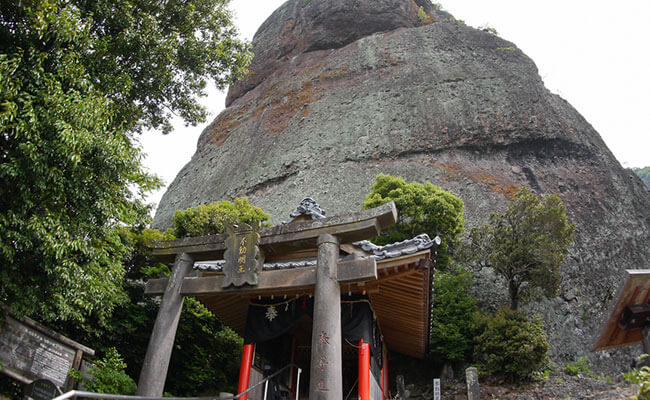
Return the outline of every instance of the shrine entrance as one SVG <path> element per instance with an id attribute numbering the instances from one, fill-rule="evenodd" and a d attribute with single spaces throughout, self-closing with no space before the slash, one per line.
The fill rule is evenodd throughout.
<path id="1" fill-rule="evenodd" d="M 145 292 L 150 295 L 164 295 L 152 334 L 138 385 L 138 395 L 161 396 L 183 298 L 193 295 L 219 318 L 244 338 L 238 392 L 243 392 L 268 375 L 290 365 L 273 379 L 266 398 L 340 399 L 344 398 L 379 399 L 388 397 L 388 370 L 387 349 L 420 358 L 426 354 L 429 338 L 432 265 L 432 255 L 440 241 L 424 235 L 402 242 L 378 247 L 365 240 L 378 235 L 382 229 L 395 222 L 397 214 L 393 203 L 357 213 L 325 218 L 312 199 L 306 199 L 292 215 L 293 221 L 269 228 L 239 227 L 228 234 L 157 242 L 153 244 L 153 255 L 163 262 L 175 261 L 171 277 L 147 281 Z M 250 391 L 239 398 L 262 399 L 265 385 Z M 299 376 L 297 367 L 304 373 Z"/>
<path id="2" fill-rule="evenodd" d="M 239 386 L 239 393 L 254 385 L 270 374 L 280 370 L 287 365 L 292 365 L 271 381 L 268 391 L 267 399 L 285 399 L 308 398 L 311 374 L 310 368 L 311 360 L 312 335 L 316 335 L 319 346 L 331 346 L 334 340 L 325 332 L 313 332 L 313 298 L 305 295 L 289 299 L 264 297 L 252 299 L 249 305 L 244 338 L 244 345 Z M 341 296 L 341 320 L 342 342 L 341 346 L 342 392 L 343 398 L 356 398 L 358 394 L 358 378 L 360 371 L 366 371 L 366 384 L 360 385 L 370 392 L 379 394 L 368 398 L 380 398 L 385 386 L 384 350 L 380 331 L 373 313 L 368 295 L 346 295 Z M 265 386 L 259 386 L 251 391 L 247 399 L 264 399 Z M 323 371 L 331 361 L 324 357 L 320 357 L 316 369 Z M 297 368 L 301 369 L 302 374 L 298 376 Z"/>

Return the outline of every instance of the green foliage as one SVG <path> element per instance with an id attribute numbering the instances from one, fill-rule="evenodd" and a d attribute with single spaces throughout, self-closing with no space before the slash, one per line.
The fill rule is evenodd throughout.
<path id="1" fill-rule="evenodd" d="M 259 208 L 250 204 L 246 198 L 236 198 L 232 203 L 226 200 L 214 202 L 207 205 L 201 205 L 183 210 L 177 210 L 172 220 L 174 227 L 174 235 L 179 238 L 224 233 L 227 226 L 241 222 L 251 224 L 256 221 L 265 222 L 271 217 Z"/>
<path id="2" fill-rule="evenodd" d="M 476 338 L 475 357 L 481 362 L 480 368 L 491 375 L 515 382 L 530 379 L 533 373 L 541 369 L 548 358 L 547 354 L 548 348 L 547 337 L 543 329 L 543 325 L 538 315 L 530 321 L 526 316 L 505 308 L 499 310 L 494 316 L 481 318 L 477 323 L 480 333 Z"/>
<path id="3" fill-rule="evenodd" d="M 645 181 L 650 180 L 650 167 L 647 167 L 643 168 L 637 168 L 633 169 L 636 174 L 643 180 Z"/>
<path id="4" fill-rule="evenodd" d="M 533 381 L 540 382 L 544 382 L 549 380 L 550 374 L 553 370 L 550 368 L 546 368 L 537 371 L 533 371 L 531 375 L 531 380 Z"/>
<path id="5" fill-rule="evenodd" d="M 627 382 L 635 384 L 639 386 L 639 395 L 631 398 L 634 400 L 650 400 L 650 367 L 644 365 L 640 368 L 636 368 L 624 374 L 624 377 Z M 641 360 L 648 357 L 647 353 L 638 358 Z"/>
<path id="6" fill-rule="evenodd" d="M 163 233 L 150 229 L 128 229 L 124 228 L 119 231 L 123 241 L 127 242 L 133 249 L 130 255 L 125 258 L 126 278 L 122 288 L 128 296 L 128 301 L 115 309 L 104 324 L 100 325 L 97 320 L 90 318 L 81 324 L 70 321 L 57 323 L 51 327 L 94 349 L 100 353 L 107 353 L 112 346 L 117 346 L 127 365 L 125 372 L 132 377 L 138 377 L 141 369 L 142 363 L 159 305 L 156 298 L 144 295 L 142 278 L 146 277 L 155 278 L 169 273 L 169 267 L 154 260 L 146 246 L 148 240 L 165 240 L 173 238 L 169 232 Z M 184 303 L 166 383 L 166 391 L 181 396 L 193 396 L 199 393 L 213 393 L 226 390 L 233 390 L 237 379 L 239 354 L 241 350 L 242 340 L 236 333 L 226 327 L 195 299 L 186 298 Z"/>
<path id="7" fill-rule="evenodd" d="M 634 168 L 633 171 L 638 175 L 650 190 L 650 167 L 646 167 L 644 168 Z"/>
<path id="8" fill-rule="evenodd" d="M 381 236 L 373 240 L 378 244 L 384 244 L 409 239 L 426 232 L 431 237 L 440 236 L 442 242 L 438 250 L 438 262 L 443 268 L 449 263 L 449 259 L 464 228 L 464 205 L 461 199 L 450 192 L 444 190 L 427 181 L 423 184 L 415 182 L 407 184 L 403 178 L 380 174 L 371 188 L 371 192 L 363 202 L 363 208 L 368 209 L 393 201 L 395 202 L 398 212 L 398 220 L 396 224 L 382 232 Z"/>
<path id="9" fill-rule="evenodd" d="M 123 277 L 122 258 L 130 252 L 128 246 L 120 240 L 119 226 L 135 226 L 147 222 L 149 209 L 144 203 L 144 193 L 159 186 L 158 180 L 143 170 L 141 152 L 131 134 L 148 127 L 168 129 L 172 111 L 192 123 L 204 120 L 205 111 L 196 103 L 195 95 L 202 93 L 206 79 L 214 79 L 222 88 L 230 78 L 242 75 L 250 56 L 247 45 L 236 40 L 225 1 L 211 0 L 172 1 L 128 0 L 69 1 L 55 0 L 27 0 L 0 4 L 0 183 L 0 300 L 12 307 L 17 314 L 30 314 L 42 320 L 67 319 L 83 320 L 94 312 L 106 317 L 125 297 L 121 287 Z"/>
<path id="10" fill-rule="evenodd" d="M 476 301 L 468 292 L 472 284 L 472 278 L 470 272 L 458 268 L 447 272 L 437 272 L 434 278 L 433 319 L 433 324 L 430 335 L 431 339 L 430 347 L 433 358 L 451 361 L 463 361 L 472 355 L 473 343 L 473 327 L 478 309 Z"/>
<path id="11" fill-rule="evenodd" d="M 171 128 L 169 121 L 175 113 L 191 124 L 205 121 L 206 111 L 197 101 L 197 96 L 204 95 L 208 78 L 222 90 L 233 80 L 244 75 L 252 55 L 248 50 L 248 44 L 239 40 L 228 8 L 229 0 L 194 0 L 181 2 L 172 0 L 100 0 L 90 1 L 78 0 L 64 1 L 28 0 L 19 2 L 3 2 L 0 24 L 0 43 L 4 54 L 11 54 L 17 51 L 40 52 L 47 60 L 47 65 L 54 68 L 70 63 L 85 85 L 91 85 L 103 94 L 105 99 L 117 109 L 112 124 L 128 129 L 140 130 L 147 127 L 160 128 L 167 133 Z"/>
<path id="12" fill-rule="evenodd" d="M 186 298 L 177 333 L 174 350 L 170 362 L 170 371 L 174 371 L 174 376 L 167 379 L 166 390 L 177 395 L 193 396 L 199 393 L 215 393 L 221 391 L 235 392 L 239 369 L 239 359 L 243 343 L 243 339 L 213 316 L 206 307 L 193 298 Z"/>
<path id="13" fill-rule="evenodd" d="M 163 233 L 155 229 L 150 229 L 141 227 L 129 228 L 124 227 L 119 230 L 121 241 L 129 246 L 132 251 L 122 259 L 127 279 L 154 278 L 169 275 L 170 271 L 168 266 L 155 260 L 151 255 L 151 250 L 148 246 L 151 241 L 166 240 L 170 240 L 175 238 L 170 229 Z"/>
<path id="14" fill-rule="evenodd" d="M 109 348 L 106 353 L 103 359 L 97 362 L 89 371 L 89 377 L 83 376 L 77 371 L 71 374 L 77 379 L 80 379 L 89 391 L 97 393 L 111 394 L 132 395 L 136 393 L 136 382 L 125 372 L 126 364 L 118 352 L 115 348 Z"/>
<path id="15" fill-rule="evenodd" d="M 7 303 L 19 314 L 39 314 L 43 319 L 70 318 L 81 320 L 92 311 L 107 315 L 123 297 L 120 288 L 123 271 L 120 260 L 128 251 L 113 228 L 119 224 L 134 224 L 142 222 L 149 209 L 142 204 L 142 197 L 129 191 L 129 186 L 137 186 L 143 191 L 157 186 L 157 180 L 141 171 L 140 153 L 120 131 L 111 127 L 113 112 L 101 93 L 93 89 L 82 67 L 74 56 L 56 48 L 46 53 L 33 48 L 0 55 L 0 81 L 9 83 L 0 87 L 0 160 L 0 278 L 4 284 L 0 287 L 0 301 Z M 49 24 L 50 30 L 42 32 L 43 40 L 67 43 L 67 35 L 78 24 L 85 27 L 72 10 L 64 9 L 57 13 L 52 10 L 30 13 L 32 20 Z"/>
<path id="16" fill-rule="evenodd" d="M 517 309 L 520 297 L 528 298 L 536 290 L 540 290 L 549 298 L 556 295 L 560 284 L 560 266 L 573 242 L 574 225 L 568 223 L 565 208 L 560 198 L 556 195 L 547 196 L 543 199 L 528 188 L 521 188 L 509 203 L 507 211 L 500 213 L 491 213 L 490 223 L 473 229 L 470 234 L 468 243 L 462 252 L 463 258 L 478 268 L 490 267 L 507 282 L 511 309 Z"/>
<path id="17" fill-rule="evenodd" d="M 3 373 L 0 373 L 0 399 L 22 399 L 24 392 L 24 385 L 16 380 Z M 0 364 L 0 371 L 2 370 L 1 362 Z"/>
<path id="18" fill-rule="evenodd" d="M 138 377 L 158 308 L 156 299 L 144 295 L 142 278 L 156 278 L 170 272 L 167 266 L 156 261 L 151 255 L 151 251 L 147 246 L 151 240 L 167 240 L 175 238 L 171 229 L 164 233 L 153 229 L 133 228 L 122 228 L 118 230 L 121 241 L 132 250 L 123 260 L 126 279 L 122 287 L 130 299 L 115 310 L 103 326 L 93 319 L 89 319 L 83 324 L 68 322 L 60 322 L 53 328 L 100 352 L 108 352 L 112 346 L 119 344 L 119 350 L 127 364 L 126 373 L 133 377 Z M 194 396 L 200 393 L 215 393 L 221 391 L 234 391 L 238 373 L 238 363 L 243 339 L 226 327 L 195 299 L 185 298 L 169 369 L 165 390 L 179 396 Z M 223 232 L 226 223 L 264 221 L 269 217 L 258 208 L 251 206 L 244 197 L 233 202 L 218 202 L 205 206 L 199 206 L 180 212 L 175 226 L 187 235 L 203 235 Z"/>
<path id="19" fill-rule="evenodd" d="M 579 357 L 573 362 L 569 362 L 565 364 L 564 371 L 567 374 L 571 376 L 577 376 L 583 373 L 590 375 L 593 375 L 592 371 L 589 368 L 590 365 L 586 357 Z"/>
<path id="20" fill-rule="evenodd" d="M 418 10 L 418 14 L 419 24 L 423 24 L 428 17 L 422 6 L 420 6 Z"/>

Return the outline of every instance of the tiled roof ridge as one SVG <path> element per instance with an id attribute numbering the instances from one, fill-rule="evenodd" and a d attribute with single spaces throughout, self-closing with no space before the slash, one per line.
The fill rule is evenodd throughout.
<path id="1" fill-rule="evenodd" d="M 431 248 L 435 244 L 440 245 L 440 239 L 437 235 L 434 239 L 430 239 L 427 234 L 420 234 L 414 238 L 381 246 L 376 245 L 367 240 L 354 242 L 353 245 L 360 247 L 365 251 L 371 253 L 368 257 L 371 257 L 380 260 L 388 258 L 394 258 L 414 253 Z M 264 263 L 263 270 L 274 270 L 300 268 L 316 265 L 316 258 L 303 258 L 280 262 Z M 226 260 L 217 260 L 209 262 L 198 262 L 193 265 L 195 270 L 214 272 L 220 272 Z"/>

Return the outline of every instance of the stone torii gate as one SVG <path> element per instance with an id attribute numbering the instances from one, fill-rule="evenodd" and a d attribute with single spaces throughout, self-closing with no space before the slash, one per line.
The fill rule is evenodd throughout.
<path id="1" fill-rule="evenodd" d="M 379 235 L 382 229 L 396 223 L 397 213 L 394 203 L 390 202 L 374 209 L 343 215 L 264 228 L 258 232 L 235 235 L 215 235 L 156 242 L 152 243 L 153 255 L 162 262 L 175 262 L 170 278 L 153 279 L 147 282 L 145 294 L 163 296 L 150 339 L 139 380 L 137 394 L 143 396 L 162 396 L 174 340 L 182 307 L 184 296 L 218 295 L 235 293 L 257 295 L 279 290 L 297 290 L 314 287 L 314 305 L 311 360 L 310 399 L 340 399 L 342 394 L 341 324 L 340 283 L 366 282 L 378 279 L 375 259 L 351 258 L 339 261 L 340 245 L 367 239 Z M 263 260 L 284 259 L 311 249 L 317 249 L 317 267 L 282 270 L 262 271 Z M 224 259 L 232 266 L 230 276 L 189 277 L 195 261 Z M 234 287 L 229 283 L 241 281 L 247 282 Z M 328 341 L 319 340 L 324 335 Z"/>

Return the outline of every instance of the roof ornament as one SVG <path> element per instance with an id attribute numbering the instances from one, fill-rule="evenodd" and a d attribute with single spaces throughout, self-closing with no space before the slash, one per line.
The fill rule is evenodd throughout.
<path id="1" fill-rule="evenodd" d="M 314 219 L 326 218 L 325 217 L 326 212 L 310 197 L 305 197 L 300 203 L 296 209 L 292 212 L 290 214 L 291 219 L 287 221 L 283 222 L 283 224 L 287 224 L 295 221 L 296 220 L 304 220 L 309 219 L 306 217 L 311 217 L 312 221 Z"/>
<path id="2" fill-rule="evenodd" d="M 414 253 L 420 251 L 433 247 L 434 245 L 439 246 L 441 242 L 439 235 L 432 239 L 425 233 L 403 241 L 380 246 L 376 245 L 367 240 L 356 242 L 352 244 L 360 247 L 365 251 L 371 253 L 377 259 L 392 258 Z"/>

